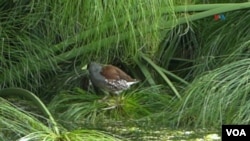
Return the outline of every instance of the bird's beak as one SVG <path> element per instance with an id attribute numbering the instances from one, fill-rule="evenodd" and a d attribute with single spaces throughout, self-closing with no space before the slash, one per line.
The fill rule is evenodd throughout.
<path id="1" fill-rule="evenodd" d="M 87 70 L 87 65 L 88 64 L 84 65 L 81 69 L 82 70 Z"/>

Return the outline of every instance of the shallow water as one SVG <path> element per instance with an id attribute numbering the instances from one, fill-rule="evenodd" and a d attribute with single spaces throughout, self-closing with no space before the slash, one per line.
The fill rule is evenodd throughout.
<path id="1" fill-rule="evenodd" d="M 219 141 L 222 139 L 221 138 L 218 132 L 201 129 L 194 131 L 190 130 L 182 130 L 162 129 L 158 131 L 146 130 L 141 129 L 137 127 L 132 127 L 128 128 L 120 128 L 117 130 L 116 130 L 118 134 L 127 139 L 139 141 Z M 110 127 L 108 128 L 112 130 L 113 127 Z"/>

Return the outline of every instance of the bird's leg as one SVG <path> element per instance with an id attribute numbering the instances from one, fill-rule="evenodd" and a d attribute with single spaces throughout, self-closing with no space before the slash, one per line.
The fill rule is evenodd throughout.
<path id="1" fill-rule="evenodd" d="M 121 105 L 122 101 L 122 95 L 118 94 L 117 96 L 116 94 L 116 106 L 117 106 Z"/>
<path id="2" fill-rule="evenodd" d="M 106 95 L 100 100 L 98 101 L 100 102 L 105 102 L 110 96 L 110 94 L 105 91 L 102 90 L 102 92 Z"/>
<path id="3" fill-rule="evenodd" d="M 102 101 L 106 101 L 109 97 L 109 95 L 107 95 L 103 97 L 102 100 Z"/>
<path id="4" fill-rule="evenodd" d="M 109 95 L 105 95 L 102 99 L 98 100 L 98 102 L 105 102 L 109 97 Z"/>
<path id="5" fill-rule="evenodd" d="M 119 104 L 119 98 L 118 100 L 119 96 L 116 96 L 115 99 L 115 106 L 117 107 Z"/>
<path id="6" fill-rule="evenodd" d="M 93 86 L 91 81 L 89 79 L 88 89 L 87 87 L 89 93 L 89 91 L 90 91 L 92 86 Z"/>

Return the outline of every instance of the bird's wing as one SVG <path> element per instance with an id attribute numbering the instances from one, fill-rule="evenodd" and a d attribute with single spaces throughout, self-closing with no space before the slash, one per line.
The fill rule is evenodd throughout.
<path id="1" fill-rule="evenodd" d="M 111 65 L 106 65 L 108 66 L 104 66 L 101 72 L 102 75 L 106 77 L 105 78 L 109 79 L 118 80 L 122 79 L 128 81 L 128 82 L 130 81 L 134 81 L 134 79 L 133 79 L 128 75 L 120 69 L 116 67 Z"/>

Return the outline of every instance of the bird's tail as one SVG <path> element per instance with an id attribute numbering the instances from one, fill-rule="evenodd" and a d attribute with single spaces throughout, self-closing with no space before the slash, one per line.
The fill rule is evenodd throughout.
<path id="1" fill-rule="evenodd" d="M 139 82 L 141 81 L 139 80 L 134 79 L 134 81 L 128 82 L 126 83 L 130 86 Z"/>

